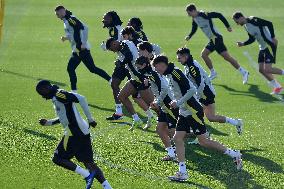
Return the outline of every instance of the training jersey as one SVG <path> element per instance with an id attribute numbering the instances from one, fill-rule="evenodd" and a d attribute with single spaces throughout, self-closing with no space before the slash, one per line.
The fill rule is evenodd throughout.
<path id="1" fill-rule="evenodd" d="M 122 41 L 123 39 L 122 35 L 121 34 L 121 30 L 122 32 L 123 28 L 121 25 L 117 25 L 113 27 L 108 27 L 109 31 L 109 36 L 113 38 L 118 41 Z"/>

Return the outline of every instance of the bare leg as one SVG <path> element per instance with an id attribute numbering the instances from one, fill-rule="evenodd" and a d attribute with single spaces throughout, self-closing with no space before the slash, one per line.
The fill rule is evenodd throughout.
<path id="1" fill-rule="evenodd" d="M 118 95 L 120 91 L 119 85 L 121 84 L 122 80 L 121 80 L 117 78 L 112 78 L 111 86 L 113 91 L 113 96 L 116 104 L 120 104 L 121 103 L 118 98 Z"/>
<path id="2" fill-rule="evenodd" d="M 166 148 L 171 147 L 171 144 L 169 136 L 168 124 L 165 122 L 158 122 L 158 124 L 156 130 L 156 131 L 163 143 L 165 147 Z"/>
<path id="3" fill-rule="evenodd" d="M 209 104 L 208 106 L 204 106 L 204 112 L 206 116 L 210 122 L 214 122 L 225 123 L 226 121 L 226 117 L 218 115 L 215 114 L 215 104 Z"/>
<path id="4" fill-rule="evenodd" d="M 231 64 L 235 69 L 239 69 L 240 67 L 240 66 L 236 59 L 233 58 L 228 52 L 229 51 L 225 51 L 220 54 L 224 59 L 230 63 L 231 63 Z"/>
<path id="5" fill-rule="evenodd" d="M 131 101 L 129 100 L 129 96 L 135 94 L 136 91 L 132 84 L 131 84 L 129 80 L 121 90 L 118 96 L 118 98 L 123 104 L 131 115 L 134 115 L 136 113 L 133 106 Z"/>
<path id="6" fill-rule="evenodd" d="M 209 56 L 211 53 L 211 51 L 207 50 L 209 49 L 204 48 L 201 53 L 201 56 L 204 61 L 205 62 L 207 66 L 210 70 L 213 69 L 213 65 L 211 59 L 210 60 Z"/>
<path id="7" fill-rule="evenodd" d="M 186 132 L 184 131 L 176 131 L 174 137 L 174 139 L 176 147 L 176 151 L 177 157 L 179 162 L 185 162 L 185 154 L 184 139 L 186 136 Z"/>

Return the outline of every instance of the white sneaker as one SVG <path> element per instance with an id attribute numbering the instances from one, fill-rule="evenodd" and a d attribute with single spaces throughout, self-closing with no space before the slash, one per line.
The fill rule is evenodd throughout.
<path id="1" fill-rule="evenodd" d="M 243 166 L 242 161 L 242 155 L 238 149 L 237 153 L 238 151 L 238 156 L 234 158 L 234 162 L 236 165 L 237 170 L 241 170 Z"/>
<path id="2" fill-rule="evenodd" d="M 211 72 L 211 74 L 209 76 L 210 80 L 214 80 L 217 76 L 217 72 Z"/>
<path id="3" fill-rule="evenodd" d="M 242 134 L 243 130 L 243 123 L 242 119 L 237 119 L 238 123 L 236 126 L 237 130 L 237 132 L 240 136 Z"/>
<path id="4" fill-rule="evenodd" d="M 245 71 L 243 75 L 243 84 L 247 84 L 249 75 L 249 72 L 247 71 Z"/>
<path id="5" fill-rule="evenodd" d="M 168 179 L 172 181 L 176 181 L 181 182 L 186 181 L 188 178 L 189 177 L 187 172 L 183 173 L 179 172 L 175 172 L 177 173 L 173 176 L 169 176 Z"/>
<path id="6" fill-rule="evenodd" d="M 151 116 L 153 117 L 148 118 L 147 122 L 144 128 L 142 129 L 145 130 L 151 127 L 153 123 L 154 125 L 156 122 L 155 116 Z"/>
<path id="7" fill-rule="evenodd" d="M 143 125 L 143 121 L 140 119 L 136 121 L 133 121 L 131 126 L 129 130 L 129 131 L 133 131 L 135 127 L 141 127 Z"/>

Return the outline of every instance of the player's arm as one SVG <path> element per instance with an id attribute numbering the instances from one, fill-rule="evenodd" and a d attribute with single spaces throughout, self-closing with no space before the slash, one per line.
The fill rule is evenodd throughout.
<path id="1" fill-rule="evenodd" d="M 43 119 L 39 119 L 39 121 L 40 125 L 45 126 L 52 126 L 60 123 L 58 116 L 57 118 L 51 119 L 49 120 L 41 118 Z"/>
<path id="2" fill-rule="evenodd" d="M 267 26 L 270 32 L 271 36 L 271 38 L 275 38 L 274 27 L 273 28 L 273 23 L 269 21 L 256 17 L 254 17 L 253 20 L 253 22 L 255 22 L 257 26 L 262 27 L 263 27 Z"/>
<path id="3" fill-rule="evenodd" d="M 244 46 L 251 44 L 255 41 L 255 37 L 248 33 L 249 39 L 247 41 L 243 42 L 237 42 L 237 44 L 239 47 Z"/>
<path id="4" fill-rule="evenodd" d="M 192 29 L 188 36 L 187 35 L 186 40 L 190 40 L 192 37 L 196 32 L 198 28 L 198 27 L 197 23 L 193 20 L 192 21 Z"/>
<path id="5" fill-rule="evenodd" d="M 204 83 L 204 79 L 201 74 L 199 68 L 195 66 L 190 66 L 189 68 L 189 72 L 190 76 L 194 79 L 195 82 L 198 87 L 197 89 L 197 93 L 200 97 L 202 95 L 205 85 Z"/>
<path id="6" fill-rule="evenodd" d="M 209 18 L 216 18 L 220 19 L 227 29 L 230 29 L 231 28 L 229 23 L 225 17 L 220 13 L 216 12 L 209 12 L 208 15 Z"/>
<path id="7" fill-rule="evenodd" d="M 161 107 L 163 103 L 164 98 L 167 96 L 168 92 L 168 84 L 166 80 L 162 78 L 160 78 L 158 74 L 154 72 L 150 78 L 152 81 L 153 82 L 157 85 L 159 92 L 159 97 L 158 95 L 155 99 L 155 103 Z"/>
<path id="8" fill-rule="evenodd" d="M 76 48 L 80 50 L 81 50 L 81 47 L 85 48 L 86 47 L 88 31 L 82 31 L 85 30 L 85 29 L 82 23 L 75 17 L 70 17 L 67 19 L 69 24 L 74 30 L 74 39 L 76 43 Z"/>

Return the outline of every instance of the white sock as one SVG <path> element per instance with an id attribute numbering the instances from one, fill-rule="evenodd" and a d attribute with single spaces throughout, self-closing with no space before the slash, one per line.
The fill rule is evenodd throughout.
<path id="1" fill-rule="evenodd" d="M 211 69 L 210 70 L 211 73 L 216 73 L 215 69 L 213 68 Z"/>
<path id="2" fill-rule="evenodd" d="M 235 126 L 238 124 L 238 120 L 227 117 L 226 118 L 226 123 L 228 123 Z"/>
<path id="3" fill-rule="evenodd" d="M 239 154 L 237 151 L 227 148 L 227 149 L 224 154 L 228 155 L 233 158 L 237 157 Z"/>
<path id="4" fill-rule="evenodd" d="M 111 85 L 112 81 L 112 78 L 108 81 L 109 85 Z"/>
<path id="5" fill-rule="evenodd" d="M 186 173 L 186 167 L 185 162 L 179 162 L 179 172 L 184 173 Z"/>
<path id="6" fill-rule="evenodd" d="M 167 150 L 169 156 L 171 157 L 175 157 L 175 149 L 173 147 L 169 147 L 165 149 Z"/>
<path id="7" fill-rule="evenodd" d="M 281 86 L 275 79 L 270 81 L 270 85 L 274 87 L 275 88 L 280 88 Z"/>
<path id="8" fill-rule="evenodd" d="M 243 76 L 246 71 L 245 69 L 240 66 L 239 69 L 238 69 L 241 74 L 242 74 Z"/>
<path id="9" fill-rule="evenodd" d="M 102 184 L 103 188 L 106 189 L 112 189 L 112 188 L 108 181 L 106 179 Z"/>
<path id="10" fill-rule="evenodd" d="M 75 168 L 75 172 L 79 174 L 85 178 L 89 176 L 90 174 L 90 172 L 86 169 L 83 168 L 77 165 L 76 170 Z"/>
<path id="11" fill-rule="evenodd" d="M 120 115 L 124 114 L 122 112 L 122 104 L 117 104 L 115 105 L 116 107 L 116 114 Z"/>
<path id="12" fill-rule="evenodd" d="M 132 115 L 133 120 L 136 121 L 140 121 L 140 119 L 138 115 L 136 114 L 138 113 L 136 113 Z"/>
<path id="13" fill-rule="evenodd" d="M 150 111 L 150 107 L 146 112 L 145 110 L 145 113 L 149 119 L 150 118 L 153 117 L 153 114 L 151 110 Z"/>

